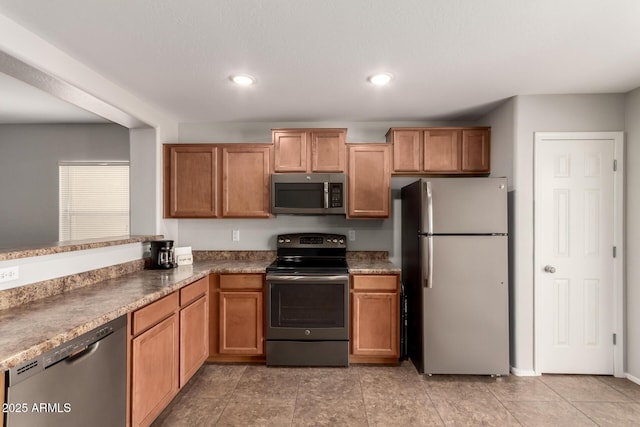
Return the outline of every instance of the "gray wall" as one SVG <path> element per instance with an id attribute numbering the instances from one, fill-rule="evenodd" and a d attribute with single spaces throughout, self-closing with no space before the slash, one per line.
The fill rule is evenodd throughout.
<path id="1" fill-rule="evenodd" d="M 107 124 L 57 125 L 0 125 L 0 216 L 0 247 L 11 247 L 50 242 L 58 241 L 58 161 L 75 160 L 129 160 L 129 130 L 119 125 Z"/>
<path id="2" fill-rule="evenodd" d="M 534 366 L 534 355 L 533 256 L 534 252 L 533 183 L 533 145 L 535 132 L 568 131 L 624 131 L 625 103 L 624 94 L 605 94 L 601 95 L 568 95 L 518 96 L 515 100 L 515 133 L 513 153 L 514 169 L 513 187 L 515 192 L 514 215 L 514 231 L 517 236 L 515 243 L 514 283 L 515 330 L 512 334 L 515 338 L 513 364 L 516 369 L 524 373 L 532 373 Z"/>
<path id="3" fill-rule="evenodd" d="M 635 185 L 640 185 L 640 88 L 626 95 L 625 105 L 626 115 L 625 119 L 626 131 L 626 256 L 626 308 L 627 332 L 626 337 L 627 355 L 627 372 L 634 376 L 636 380 L 640 379 L 640 265 L 637 261 L 640 257 L 640 196 Z"/>

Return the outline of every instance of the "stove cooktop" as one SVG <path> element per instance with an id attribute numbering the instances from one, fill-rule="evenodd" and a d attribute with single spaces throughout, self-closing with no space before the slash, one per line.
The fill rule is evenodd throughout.
<path id="1" fill-rule="evenodd" d="M 348 274 L 348 269 L 346 258 L 346 236 L 334 234 L 314 233 L 297 233 L 293 234 L 277 235 L 277 260 L 267 267 L 267 273 L 298 274 L 310 275 L 315 274 Z"/>

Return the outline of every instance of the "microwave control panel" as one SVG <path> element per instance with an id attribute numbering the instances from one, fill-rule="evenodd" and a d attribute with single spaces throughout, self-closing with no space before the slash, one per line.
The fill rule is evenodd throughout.
<path id="1" fill-rule="evenodd" d="M 329 183 L 330 189 L 329 191 L 330 195 L 330 207 L 333 208 L 343 207 L 343 191 L 341 183 Z"/>

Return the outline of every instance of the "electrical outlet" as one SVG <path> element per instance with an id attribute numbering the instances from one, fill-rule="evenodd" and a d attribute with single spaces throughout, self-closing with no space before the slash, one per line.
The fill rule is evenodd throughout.
<path id="1" fill-rule="evenodd" d="M 240 237 L 239 230 L 233 230 L 232 233 L 232 240 L 235 241 L 239 241 L 240 239 Z"/>
<path id="2" fill-rule="evenodd" d="M 355 241 L 356 239 L 356 235 L 355 230 L 349 230 L 348 233 L 348 237 L 349 241 Z"/>
<path id="3" fill-rule="evenodd" d="M 17 266 L 13 266 L 15 267 L 11 267 L 0 269 L 0 283 L 2 282 L 6 282 L 16 280 L 19 278 L 19 267 Z"/>

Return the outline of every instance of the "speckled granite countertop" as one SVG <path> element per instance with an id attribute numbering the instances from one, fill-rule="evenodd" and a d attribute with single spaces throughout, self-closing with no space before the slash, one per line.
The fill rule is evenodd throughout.
<path id="1" fill-rule="evenodd" d="M 369 259 L 359 260 L 350 259 L 348 262 L 349 272 L 352 274 L 400 274 L 401 269 L 388 260 Z"/>
<path id="2" fill-rule="evenodd" d="M 207 259 L 206 255 L 197 257 L 193 265 L 181 266 L 171 270 L 143 270 L 120 276 L 66 292 L 0 311 L 0 371 L 11 368 L 63 343 L 131 311 L 135 310 L 211 273 L 265 273 L 267 267 L 274 259 L 266 255 L 263 259 Z M 383 256 L 376 257 L 354 256 L 348 258 L 350 272 L 356 274 L 399 274 L 400 269 Z"/>
<path id="3" fill-rule="evenodd" d="M 141 307 L 211 273 L 264 273 L 269 261 L 214 260 L 212 261 L 199 261 L 189 266 L 181 266 L 171 270 L 144 270 L 110 279 L 57 295 L 34 301 L 30 303 L 0 311 L 0 371 L 9 369 L 65 342 L 122 315 Z"/>

